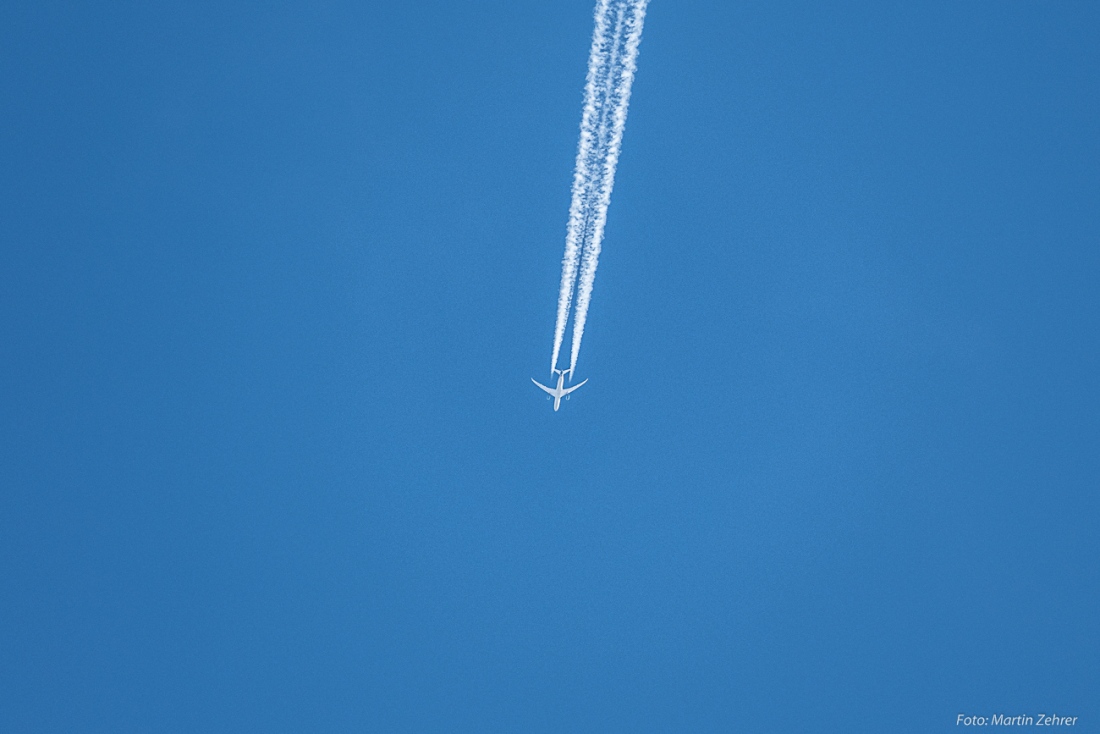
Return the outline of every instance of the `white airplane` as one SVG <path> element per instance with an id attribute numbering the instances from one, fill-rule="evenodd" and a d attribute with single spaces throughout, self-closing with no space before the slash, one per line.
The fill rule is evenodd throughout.
<path id="1" fill-rule="evenodd" d="M 580 383 L 568 388 L 564 388 L 564 383 L 565 375 L 571 370 L 562 370 L 552 369 L 552 372 L 559 374 L 556 388 L 550 388 L 539 383 L 532 378 L 532 382 L 554 399 L 554 411 L 558 411 L 563 397 L 568 400 L 568 394 L 574 391 L 587 382 L 587 378 Z"/>

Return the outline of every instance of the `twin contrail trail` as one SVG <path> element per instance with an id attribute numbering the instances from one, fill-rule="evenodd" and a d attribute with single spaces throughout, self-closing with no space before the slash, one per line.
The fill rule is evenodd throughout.
<path id="1" fill-rule="evenodd" d="M 575 290 L 576 297 L 569 371 L 576 366 L 591 297 L 621 145 L 646 7 L 649 0 L 598 0 L 595 15 L 595 26 L 589 59 L 580 134 L 568 221 L 551 364 L 552 370 L 556 368 L 566 329 Z"/>

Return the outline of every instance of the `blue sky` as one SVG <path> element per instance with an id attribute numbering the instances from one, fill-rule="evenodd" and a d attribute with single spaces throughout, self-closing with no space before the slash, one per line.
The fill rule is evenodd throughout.
<path id="1" fill-rule="evenodd" d="M 1100 539 L 1100 346 L 1100 10 L 1088 3 L 651 3 L 578 377 L 591 381 L 555 414 L 528 378 L 546 378 L 593 6 L 591 2 L 354 3 L 334 1 L 290 5 L 7 2 L 0 11 L 0 723 L 3 731 L 480 731 L 955 731 L 956 714 L 1074 714 L 1089 732 L 1100 722 Z"/>

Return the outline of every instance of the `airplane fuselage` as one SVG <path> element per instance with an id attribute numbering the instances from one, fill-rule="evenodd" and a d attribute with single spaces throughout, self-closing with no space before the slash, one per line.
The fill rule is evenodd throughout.
<path id="1" fill-rule="evenodd" d="M 555 412 L 559 410 L 561 400 L 565 393 L 564 390 L 564 373 L 559 374 L 554 396 L 554 410 Z"/>
<path id="2" fill-rule="evenodd" d="M 550 388 L 545 386 L 532 379 L 536 385 L 554 399 L 554 411 L 559 411 L 561 399 L 580 387 L 587 381 L 587 379 L 567 389 L 564 385 L 565 374 L 569 371 L 560 371 L 554 370 L 558 372 L 558 378 L 556 388 Z"/>

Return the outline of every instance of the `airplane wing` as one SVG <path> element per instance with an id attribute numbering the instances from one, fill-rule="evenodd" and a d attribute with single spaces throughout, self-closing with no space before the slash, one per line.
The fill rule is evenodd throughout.
<path id="1" fill-rule="evenodd" d="M 554 390 L 543 385 L 539 383 L 532 378 L 532 382 L 544 391 L 553 396 L 556 394 Z"/>
<path id="2" fill-rule="evenodd" d="M 588 378 L 585 379 L 585 380 L 578 384 L 564 390 L 563 395 L 569 394 L 577 389 L 587 382 Z"/>

